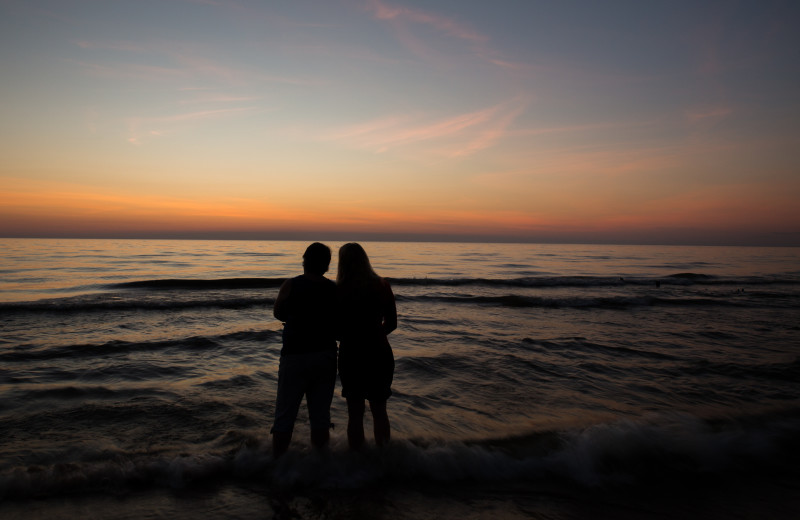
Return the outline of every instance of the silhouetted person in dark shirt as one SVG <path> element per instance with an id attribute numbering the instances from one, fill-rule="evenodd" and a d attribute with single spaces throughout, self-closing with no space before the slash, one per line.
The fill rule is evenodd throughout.
<path id="1" fill-rule="evenodd" d="M 326 447 L 329 441 L 330 409 L 335 384 L 337 356 L 335 311 L 337 303 L 337 288 L 335 283 L 323 276 L 328 270 L 331 257 L 330 248 L 320 243 L 312 243 L 303 254 L 303 266 L 304 274 L 288 280 L 281 287 L 274 306 L 274 316 L 284 323 L 274 424 L 272 429 L 274 457 L 278 457 L 287 451 L 290 444 L 295 421 L 304 395 L 307 403 L 312 445 L 319 448 Z"/>
<path id="2" fill-rule="evenodd" d="M 394 365 L 393 352 L 386 336 L 397 327 L 397 315 L 394 297 L 389 283 L 374 272 L 364 249 L 358 243 L 348 243 L 340 248 L 337 281 L 339 298 L 340 340 L 339 373 L 348 408 L 348 441 L 352 450 L 360 449 L 364 443 L 363 417 L 365 410 L 365 400 L 369 401 L 373 420 L 375 443 L 380 446 L 390 441 L 390 426 L 386 405 L 391 393 Z"/>

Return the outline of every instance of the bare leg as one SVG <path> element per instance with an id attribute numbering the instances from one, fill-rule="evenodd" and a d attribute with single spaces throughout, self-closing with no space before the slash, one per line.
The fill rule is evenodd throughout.
<path id="1" fill-rule="evenodd" d="M 272 437 L 273 453 L 273 457 L 277 459 L 279 457 L 288 451 L 292 436 L 292 432 L 273 432 Z"/>
<path id="2" fill-rule="evenodd" d="M 389 419 L 386 406 L 387 402 L 385 401 L 370 401 L 370 407 L 373 419 L 374 434 L 375 440 L 377 446 L 385 446 L 389 441 L 391 436 Z"/>
<path id="3" fill-rule="evenodd" d="M 347 433 L 350 449 L 355 451 L 359 450 L 363 447 L 365 440 L 363 425 L 363 420 L 365 409 L 365 403 L 363 399 L 351 398 L 347 398 L 348 412 L 348 422 Z"/>

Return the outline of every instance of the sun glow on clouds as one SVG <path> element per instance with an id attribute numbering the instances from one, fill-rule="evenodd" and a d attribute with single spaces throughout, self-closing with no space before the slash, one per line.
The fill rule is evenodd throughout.
<path id="1" fill-rule="evenodd" d="M 348 229 L 357 232 L 384 233 L 451 233 L 468 221 L 472 233 L 491 233 L 493 228 L 525 229 L 535 222 L 525 213 L 509 211 L 469 211 L 433 208 L 411 213 L 407 211 L 364 207 L 343 208 L 335 202 L 312 209 L 297 209 L 293 202 L 268 204 L 258 198 L 237 197 L 184 197 L 138 194 L 122 195 L 112 190 L 101 190 L 81 185 L 65 183 L 37 183 L 22 179 L 6 179 L 5 188 L 0 191 L 0 200 L 6 201 L 0 213 L 3 218 L 54 219 L 59 223 L 80 226 L 82 234 L 108 231 L 109 224 L 129 232 L 168 231 L 183 229 L 190 231 L 279 231 L 287 229 L 333 231 Z"/>
<path id="2" fill-rule="evenodd" d="M 0 45 L 15 52 L 0 54 L 4 75 L 0 124 L 0 235 L 154 232 L 161 230 L 276 232 L 367 232 L 392 236 L 480 237 L 527 240 L 653 240 L 680 241 L 724 235 L 740 242 L 761 243 L 779 234 L 786 243 L 800 243 L 800 155 L 800 104 L 795 100 L 800 81 L 794 65 L 800 38 L 786 22 L 800 15 L 800 5 L 767 1 L 725 9 L 677 4 L 621 7 L 588 1 L 576 7 L 520 2 L 501 7 L 487 2 L 409 2 L 402 0 L 267 3 L 250 0 L 177 0 L 133 5 L 122 0 L 62 2 L 10 2 L 0 24 Z"/>
<path id="3" fill-rule="evenodd" d="M 0 200 L 5 201 L 0 214 L 16 214 L 30 217 L 47 216 L 79 224 L 86 230 L 93 231 L 97 230 L 108 231 L 108 223 L 131 231 L 164 230 L 185 227 L 190 230 L 245 229 L 267 225 L 267 229 L 276 229 L 284 225 L 308 218 L 307 214 L 279 204 L 265 204 L 262 200 L 243 198 L 203 196 L 198 197 L 153 195 L 144 193 L 121 194 L 114 190 L 103 190 L 77 184 L 61 183 L 33 183 L 23 179 L 7 180 L 8 188 L 0 190 Z"/>

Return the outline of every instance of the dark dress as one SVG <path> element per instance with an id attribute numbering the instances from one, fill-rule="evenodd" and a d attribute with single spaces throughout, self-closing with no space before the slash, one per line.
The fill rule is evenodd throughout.
<path id="1" fill-rule="evenodd" d="M 347 398 L 385 401 L 390 397 L 394 368 L 394 359 L 384 323 L 396 323 L 396 309 L 394 297 L 389 282 L 378 278 L 372 285 L 355 290 L 339 289 L 339 316 L 340 324 L 339 373 L 342 386 L 342 395 Z"/>

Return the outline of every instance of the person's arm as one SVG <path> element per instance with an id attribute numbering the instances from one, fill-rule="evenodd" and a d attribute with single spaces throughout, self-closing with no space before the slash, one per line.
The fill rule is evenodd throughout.
<path id="1" fill-rule="evenodd" d="M 384 293 L 383 296 L 384 315 L 383 324 L 383 330 L 386 335 L 389 334 L 397 328 L 397 313 L 395 299 L 390 285 L 388 281 L 384 279 L 383 284 Z"/>
<path id="2" fill-rule="evenodd" d="M 274 305 L 273 313 L 276 319 L 283 322 L 287 321 L 289 312 L 288 305 L 289 296 L 291 292 L 291 279 L 287 279 L 282 285 L 280 289 Z"/>

